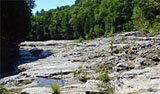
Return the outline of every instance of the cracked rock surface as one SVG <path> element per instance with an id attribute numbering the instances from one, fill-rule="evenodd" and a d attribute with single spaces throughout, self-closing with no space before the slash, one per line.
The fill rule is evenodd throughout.
<path id="1" fill-rule="evenodd" d="M 76 42 L 73 40 L 69 40 L 55 41 L 53 40 L 41 42 L 25 42 L 20 44 L 21 47 L 20 52 L 21 56 L 20 63 L 17 67 L 21 72 L 15 75 L 10 76 L 6 77 L 0 79 L 0 84 L 12 91 L 11 94 L 53 94 L 50 84 L 59 82 L 61 87 L 60 90 L 62 94 L 88 94 L 92 93 L 97 94 L 103 94 L 105 90 L 112 88 L 115 94 L 159 94 L 160 92 L 160 33 L 158 33 L 154 36 L 145 36 L 136 30 L 135 32 L 128 32 L 119 34 L 115 34 L 113 38 L 108 36 L 108 37 L 99 38 L 92 40 L 85 41 L 81 43 Z M 103 82 L 101 80 L 97 79 L 100 74 L 100 71 L 104 66 L 107 67 L 108 74 L 110 79 L 108 86 L 103 86 Z M 85 81 L 80 81 L 78 77 L 86 77 Z M 81 73 L 76 74 L 73 72 L 81 70 Z M 13 89 L 19 91 L 19 93 L 13 93 Z M 114 38 L 114 40 L 112 45 L 113 49 L 111 49 L 111 42 Z M 25 83 L 27 79 L 28 83 Z"/>

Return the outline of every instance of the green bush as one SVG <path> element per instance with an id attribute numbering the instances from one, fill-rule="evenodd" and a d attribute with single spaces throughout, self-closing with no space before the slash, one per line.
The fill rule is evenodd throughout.
<path id="1" fill-rule="evenodd" d="M 157 32 L 160 31 L 160 23 L 156 22 L 153 24 L 153 32 Z"/>
<path id="2" fill-rule="evenodd" d="M 83 82 L 86 82 L 88 78 L 85 76 L 81 76 L 77 78 L 79 79 L 79 80 Z"/>
<path id="3" fill-rule="evenodd" d="M 75 70 L 72 72 L 74 75 L 75 76 L 79 73 L 77 72 L 79 71 Z"/>
<path id="4" fill-rule="evenodd" d="M 81 72 L 83 70 L 82 67 L 83 66 L 79 66 L 78 68 Z"/>
<path id="5" fill-rule="evenodd" d="M 160 54 L 160 48 L 157 48 L 157 54 Z"/>
<path id="6" fill-rule="evenodd" d="M 54 93 L 52 94 L 60 94 L 60 85 L 58 83 L 54 83 L 51 87 Z"/>
<path id="7" fill-rule="evenodd" d="M 84 38 L 80 36 L 78 40 L 79 42 L 83 42 L 84 40 Z"/>
<path id="8" fill-rule="evenodd" d="M 109 82 L 110 80 L 109 75 L 105 72 L 101 72 L 101 73 L 98 77 L 98 79 L 103 81 L 104 82 Z"/>
<path id="9" fill-rule="evenodd" d="M 8 94 L 8 90 L 2 86 L 0 86 L 0 94 Z"/>
<path id="10" fill-rule="evenodd" d="M 32 82 L 30 81 L 32 80 L 27 80 L 29 79 L 25 80 L 21 83 L 25 85 L 26 85 Z"/>

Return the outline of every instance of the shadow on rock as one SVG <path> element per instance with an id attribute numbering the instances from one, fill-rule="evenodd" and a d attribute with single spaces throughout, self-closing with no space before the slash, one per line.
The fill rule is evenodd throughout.
<path id="1" fill-rule="evenodd" d="M 33 48 L 29 50 L 25 49 L 19 49 L 19 53 L 20 57 L 19 57 L 18 61 L 15 61 L 18 63 L 13 63 L 15 64 L 11 67 L 13 67 L 12 71 L 11 71 L 7 73 L 6 73 L 0 75 L 0 79 L 4 77 L 5 77 L 17 74 L 20 72 L 22 72 L 16 67 L 21 64 L 30 63 L 36 61 L 36 60 L 44 58 L 52 55 L 53 53 L 48 50 L 44 51 L 43 49 Z"/>
<path id="2" fill-rule="evenodd" d="M 52 55 L 53 53 L 48 50 L 44 51 L 43 49 L 34 48 L 29 50 L 24 49 L 20 49 L 19 52 L 20 55 L 19 64 L 30 63 L 39 59 L 47 57 Z"/>

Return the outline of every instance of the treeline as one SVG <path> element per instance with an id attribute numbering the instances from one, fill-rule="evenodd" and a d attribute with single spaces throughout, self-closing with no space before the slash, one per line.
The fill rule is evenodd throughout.
<path id="1" fill-rule="evenodd" d="M 80 38 L 87 39 L 91 39 L 102 36 L 108 35 L 110 31 L 115 32 L 123 32 L 127 31 L 138 30 L 145 33 L 149 30 L 156 32 L 160 30 L 160 0 L 76 0 L 74 5 L 71 6 L 67 6 L 57 7 L 57 9 L 52 9 L 48 11 L 41 10 L 41 11 L 36 13 L 35 16 L 31 16 L 32 24 L 32 31 L 29 33 L 28 38 L 30 40 L 40 40 L 59 39 L 76 39 Z"/>

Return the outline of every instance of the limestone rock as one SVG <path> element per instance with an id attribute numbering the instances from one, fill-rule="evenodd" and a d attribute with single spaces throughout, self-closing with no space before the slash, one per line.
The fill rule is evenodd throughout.
<path id="1" fill-rule="evenodd" d="M 51 88 L 39 87 L 34 87 L 30 88 L 26 88 L 21 91 L 21 94 L 53 94 L 53 92 Z"/>

